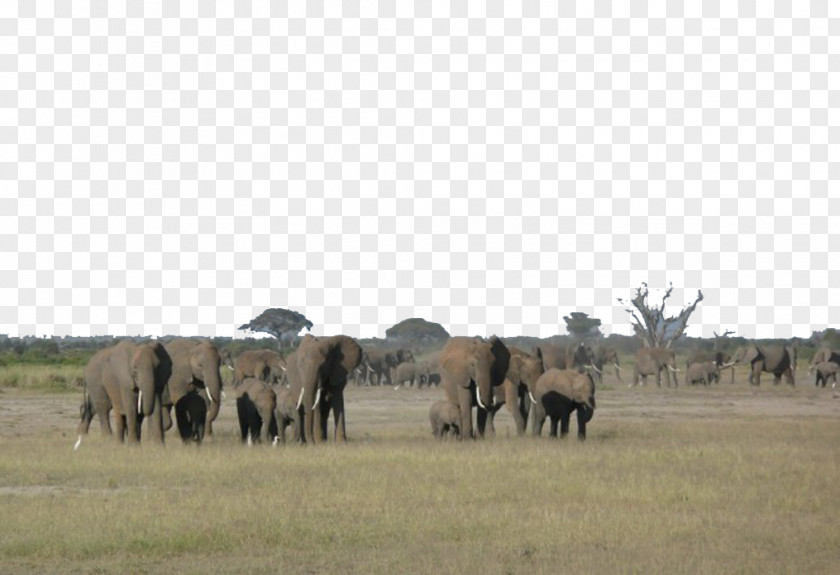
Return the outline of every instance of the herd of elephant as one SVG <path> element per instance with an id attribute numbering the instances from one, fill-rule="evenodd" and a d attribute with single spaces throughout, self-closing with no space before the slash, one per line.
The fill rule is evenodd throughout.
<path id="1" fill-rule="evenodd" d="M 595 385 L 609 365 L 621 381 L 621 369 L 615 349 L 582 342 L 566 346 L 541 345 L 530 352 L 506 344 L 499 337 L 452 337 L 433 359 L 417 363 L 411 350 L 365 350 L 349 336 L 315 337 L 307 334 L 296 349 L 285 358 L 273 350 L 243 351 L 235 360 L 206 340 L 178 338 L 165 343 L 124 341 L 96 353 L 85 367 L 78 446 L 96 414 L 104 434 L 113 435 L 109 414 L 113 411 L 118 441 L 140 442 L 144 420 L 152 440 L 163 444 L 166 431 L 175 423 L 182 441 L 200 443 L 211 431 L 224 397 L 221 372 L 223 366 L 233 369 L 233 387 L 242 442 L 286 443 L 286 431 L 291 425 L 294 442 L 317 443 L 328 439 L 328 422 L 332 413 L 334 441 L 346 441 L 344 389 L 350 379 L 359 384 L 440 385 L 446 397 L 431 406 L 429 417 L 434 437 L 482 437 L 494 434 L 494 416 L 503 406 L 510 412 L 519 435 L 525 434 L 530 415 L 532 435 L 539 436 L 547 418 L 550 422 L 550 436 L 567 435 L 572 413 L 577 413 L 578 437 L 583 440 L 595 409 Z M 732 368 L 732 383 L 736 364 L 750 364 L 749 382 L 758 386 L 762 372 L 771 372 L 777 385 L 783 375 L 793 385 L 797 354 L 794 347 L 747 345 L 731 356 L 724 352 L 693 354 L 686 363 L 686 384 L 709 384 L 720 380 L 721 369 Z M 641 348 L 635 355 L 632 385 L 643 384 L 653 375 L 659 386 L 664 371 L 667 385 L 677 385 L 676 353 L 669 348 Z M 819 350 L 810 367 L 817 370 L 817 383 L 836 382 L 840 355 L 830 350 Z M 473 408 L 477 411 L 474 431 Z"/>

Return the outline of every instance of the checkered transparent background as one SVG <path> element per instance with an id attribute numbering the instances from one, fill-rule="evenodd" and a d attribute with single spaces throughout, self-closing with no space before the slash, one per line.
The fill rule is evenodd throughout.
<path id="1" fill-rule="evenodd" d="M 840 324 L 840 271 L 831 264 L 840 247 L 840 2 L 607 3 L 443 3 L 340 4 L 203 1 L 160 3 L 0 3 L 0 334 L 164 334 L 242 336 L 235 329 L 268 307 L 296 308 L 317 324 L 313 332 L 383 337 L 386 328 L 409 316 L 439 321 L 454 334 L 548 335 L 565 332 L 562 316 L 577 309 L 603 319 L 605 332 L 629 333 L 628 315 L 615 298 L 630 298 L 643 280 L 658 289 L 674 283 L 673 304 L 689 303 L 701 288 L 705 296 L 687 333 L 706 336 L 727 328 L 754 337 L 786 337 Z"/>

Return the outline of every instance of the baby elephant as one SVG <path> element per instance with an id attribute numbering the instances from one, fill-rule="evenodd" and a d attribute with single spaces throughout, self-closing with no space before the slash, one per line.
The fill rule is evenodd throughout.
<path id="1" fill-rule="evenodd" d="M 552 368 L 541 375 L 536 382 L 532 400 L 534 404 L 533 435 L 539 437 L 547 416 L 551 421 L 550 436 L 556 437 L 559 421 L 561 437 L 568 435 L 571 412 L 577 412 L 578 438 L 582 440 L 586 438 L 586 425 L 593 417 L 595 406 L 595 385 L 590 375 L 573 370 L 563 370 Z"/>
<path id="2" fill-rule="evenodd" d="M 447 400 L 441 400 L 432 405 L 429 413 L 430 421 L 433 433 L 436 438 L 441 440 L 446 438 L 450 430 L 456 438 L 460 438 L 460 431 L 461 415 L 458 406 Z"/>
<path id="3" fill-rule="evenodd" d="M 836 388 L 837 374 L 838 370 L 840 370 L 840 365 L 834 362 L 821 362 L 812 367 L 812 368 L 817 370 L 815 385 L 819 386 L 821 382 L 823 388 L 829 380 L 832 382 L 832 388 Z"/>
<path id="4" fill-rule="evenodd" d="M 298 397 L 293 397 L 289 388 L 280 386 L 276 391 L 277 404 L 275 414 L 278 427 L 278 441 L 284 444 L 286 443 L 286 428 L 292 426 L 292 441 L 296 443 L 300 442 L 301 438 L 301 420 L 300 411 L 298 403 Z"/>
<path id="5" fill-rule="evenodd" d="M 719 381 L 720 373 L 719 368 L 715 362 L 709 361 L 710 362 L 695 363 L 690 366 L 686 373 L 686 384 L 693 384 L 701 383 L 704 385 L 708 385 L 715 381 Z"/>
<path id="6" fill-rule="evenodd" d="M 253 378 L 246 378 L 236 389 L 236 404 L 242 439 L 243 443 L 250 443 L 261 440 L 265 443 L 272 442 L 278 435 L 277 423 L 275 412 L 277 405 L 277 398 L 275 392 L 269 384 L 259 379 Z"/>

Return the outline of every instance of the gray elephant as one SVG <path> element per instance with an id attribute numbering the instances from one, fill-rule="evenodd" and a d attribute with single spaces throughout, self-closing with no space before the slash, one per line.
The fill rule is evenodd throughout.
<path id="1" fill-rule="evenodd" d="M 823 388 L 830 380 L 832 383 L 832 389 L 836 388 L 837 374 L 839 368 L 840 370 L 840 364 L 832 361 L 826 361 L 811 366 L 811 370 L 816 370 L 815 386 L 819 386 L 821 382 Z"/>
<path id="2" fill-rule="evenodd" d="M 379 385 L 383 384 L 383 379 L 389 385 L 393 385 L 391 370 L 402 363 L 413 363 L 415 360 L 413 353 L 410 349 L 401 348 L 394 350 L 379 350 L 373 349 L 365 350 L 363 358 L 361 362 L 365 373 L 364 378 L 367 383 L 372 376 L 377 376 L 377 382 Z"/>
<path id="3" fill-rule="evenodd" d="M 489 410 L 488 425 L 491 433 L 495 433 L 494 424 L 494 415 L 504 405 L 513 417 L 516 429 L 518 435 L 523 435 L 525 432 L 536 383 L 539 378 L 544 372 L 543 358 L 538 348 L 534 356 L 518 348 L 512 346 L 508 347 L 510 354 L 509 367 L 502 385 L 494 389 L 494 407 Z"/>
<path id="4" fill-rule="evenodd" d="M 835 351 L 827 347 L 822 347 L 814 354 L 808 371 L 813 371 L 816 365 L 822 362 L 832 362 L 840 364 L 840 352 Z"/>
<path id="5" fill-rule="evenodd" d="M 591 346 L 584 342 L 569 344 L 565 346 L 545 344 L 537 347 L 543 360 L 545 371 L 552 368 L 561 369 L 576 369 L 580 371 L 593 369 L 593 365 L 595 360 L 595 355 Z"/>
<path id="6" fill-rule="evenodd" d="M 292 428 L 292 441 L 296 443 L 301 441 L 301 411 L 297 405 L 297 398 L 293 396 L 290 388 L 284 387 L 279 387 L 276 391 L 276 404 L 275 417 L 277 424 L 279 441 L 284 444 L 286 443 L 286 430 L 290 425 Z"/>
<path id="7" fill-rule="evenodd" d="M 267 444 L 273 441 L 278 435 L 278 428 L 275 413 L 277 405 L 277 397 L 271 386 L 263 380 L 255 378 L 246 378 L 236 389 L 236 402 L 238 419 L 243 443 L 250 443 L 260 441 Z"/>
<path id="8" fill-rule="evenodd" d="M 217 348 L 207 340 L 198 340 L 182 338 L 176 338 L 164 345 L 172 360 L 172 372 L 164 391 L 164 430 L 172 428 L 171 408 L 175 407 L 175 417 L 182 440 L 186 442 L 194 440 L 194 435 L 184 433 L 195 424 L 188 422 L 187 406 L 181 402 L 192 390 L 205 397 L 209 405 L 206 415 L 204 426 L 207 434 L 212 436 L 212 423 L 218 415 L 222 396 L 222 381 L 220 372 L 221 358 Z"/>
<path id="9" fill-rule="evenodd" d="M 762 372 L 774 373 L 774 384 L 779 385 L 783 374 L 788 384 L 795 385 L 793 370 L 795 361 L 795 351 L 788 346 L 778 345 L 762 345 L 750 344 L 740 348 L 732 359 L 735 364 L 745 363 L 750 365 L 750 375 L 748 382 L 754 385 L 760 385 L 760 377 Z"/>
<path id="10" fill-rule="evenodd" d="M 296 408 L 303 410 L 303 430 L 302 435 L 307 443 L 326 441 L 327 435 L 327 423 L 330 411 L 332 410 L 335 424 L 335 441 L 346 441 L 345 413 L 344 408 L 344 391 L 349 373 L 356 369 L 362 361 L 362 349 L 354 339 L 344 335 L 317 338 L 308 334 L 302 340 L 297 350 L 287 357 L 287 373 L 292 395 L 296 398 Z"/>
<path id="11" fill-rule="evenodd" d="M 595 373 L 595 377 L 598 383 L 602 382 L 603 378 L 603 371 L 606 365 L 610 365 L 614 367 L 616 376 L 619 381 L 622 381 L 620 373 L 621 369 L 616 348 L 600 345 L 593 349 L 593 354 L 592 363 Z"/>
<path id="12" fill-rule="evenodd" d="M 699 383 L 704 385 L 708 385 L 715 381 L 719 380 L 720 376 L 720 372 L 717 364 L 713 361 L 706 361 L 708 362 L 694 363 L 689 366 L 686 372 L 686 385 L 690 384 L 693 385 Z"/>
<path id="13" fill-rule="evenodd" d="M 84 371 L 84 396 L 79 427 L 79 444 L 82 436 L 88 432 L 93 414 L 98 415 L 103 434 L 111 436 L 110 411 L 114 411 L 117 438 L 121 443 L 127 437 L 130 442 L 140 442 L 142 421 L 148 416 L 150 434 L 155 441 L 163 443 L 162 394 L 172 370 L 172 362 L 164 347 L 156 342 L 138 344 L 125 340 L 113 346 L 99 351 L 88 362 Z"/>
<path id="14" fill-rule="evenodd" d="M 427 364 L 423 362 L 419 363 L 411 362 L 403 362 L 393 369 L 392 374 L 392 381 L 396 387 L 403 386 L 407 381 L 409 386 L 413 387 L 417 383 L 418 388 L 424 383 L 428 382 L 429 372 L 429 368 Z"/>
<path id="15" fill-rule="evenodd" d="M 472 407 L 477 405 L 477 429 L 479 437 L 484 435 L 488 413 L 488 409 L 492 409 L 494 401 L 494 388 L 503 384 L 510 362 L 510 353 L 504 343 L 496 335 L 488 339 L 464 337 L 453 337 L 449 339 L 441 352 L 440 361 L 442 384 L 447 399 L 457 405 L 461 414 L 460 430 L 463 437 L 473 438 Z"/>
<path id="16" fill-rule="evenodd" d="M 730 369 L 730 383 L 734 383 L 734 363 L 730 354 L 722 351 L 713 351 L 711 352 L 694 352 L 688 356 L 686 364 L 686 370 L 692 365 L 698 363 L 713 362 L 718 366 L 719 370 Z M 718 380 L 720 379 L 718 373 Z"/>
<path id="17" fill-rule="evenodd" d="M 559 421 L 561 437 L 568 435 L 571 412 L 577 412 L 578 438 L 582 440 L 586 438 L 586 425 L 593 417 L 595 406 L 595 386 L 592 377 L 587 373 L 582 373 L 576 370 L 561 370 L 553 368 L 546 371 L 537 381 L 534 394 L 535 399 L 533 425 L 533 435 L 539 438 L 547 416 L 551 420 L 550 437 L 556 437 Z"/>
<path id="18" fill-rule="evenodd" d="M 640 377 L 642 380 L 642 385 L 646 385 L 648 376 L 655 375 L 656 377 L 657 386 L 661 388 L 661 374 L 664 369 L 666 377 L 666 383 L 670 388 L 672 380 L 674 387 L 678 386 L 676 375 L 679 371 L 676 366 L 675 352 L 668 348 L 645 348 L 638 349 L 635 355 L 634 376 L 632 386 L 638 385 Z"/>
<path id="19" fill-rule="evenodd" d="M 276 351 L 265 349 L 258 350 L 248 350 L 241 353 L 236 358 L 233 381 L 235 386 L 247 378 L 252 377 L 274 384 L 281 382 L 286 370 L 286 363 L 281 354 Z"/>
<path id="20" fill-rule="evenodd" d="M 456 438 L 460 438 L 460 430 L 461 414 L 458 406 L 447 400 L 441 400 L 434 403 L 431 407 L 429 413 L 430 423 L 434 437 L 440 440 L 445 439 L 451 431 Z"/>

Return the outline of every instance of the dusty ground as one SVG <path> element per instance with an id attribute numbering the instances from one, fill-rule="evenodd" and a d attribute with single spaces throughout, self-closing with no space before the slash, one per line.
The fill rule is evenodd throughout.
<path id="1" fill-rule="evenodd" d="M 679 420 L 683 419 L 718 420 L 761 418 L 840 418 L 840 394 L 829 388 L 816 388 L 805 373 L 801 373 L 799 386 L 791 387 L 785 384 L 774 386 L 770 377 L 758 387 L 746 384 L 744 374 L 739 373 L 734 384 L 728 382 L 705 387 L 656 388 L 655 384 L 631 389 L 609 376 L 596 392 L 597 409 L 589 430 L 595 432 L 600 422 Z M 355 387 L 350 385 L 346 393 L 348 435 L 351 440 L 378 441 L 397 434 L 402 438 L 429 434 L 428 407 L 443 396 L 442 389 L 421 389 L 381 387 Z M 80 394 L 41 394 L 11 389 L 0 389 L 0 436 L 10 437 L 41 433 L 74 437 L 79 415 Z M 216 427 L 221 437 L 234 436 L 237 428 L 235 407 L 229 395 L 223 405 Z M 503 436 L 515 433 L 511 416 L 503 408 L 496 417 L 496 433 Z M 96 419 L 91 426 L 91 433 L 99 433 Z"/>

